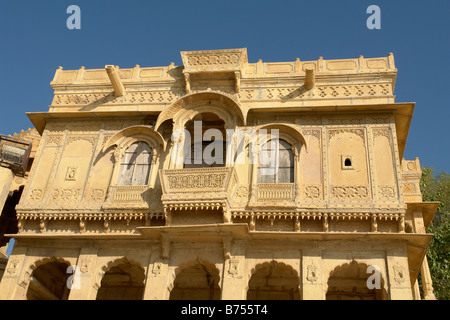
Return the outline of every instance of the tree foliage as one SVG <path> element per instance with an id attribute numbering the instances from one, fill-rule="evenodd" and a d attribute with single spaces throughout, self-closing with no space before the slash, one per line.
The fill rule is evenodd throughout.
<path id="1" fill-rule="evenodd" d="M 443 172 L 435 173 L 434 168 L 422 166 L 422 177 L 420 185 L 423 197 L 423 201 L 439 201 L 440 203 L 436 214 L 427 231 L 434 234 L 433 238 L 428 248 L 427 255 L 431 275 L 436 298 L 442 300 L 450 300 L 450 270 L 449 266 L 450 256 L 450 188 L 450 174 Z"/>

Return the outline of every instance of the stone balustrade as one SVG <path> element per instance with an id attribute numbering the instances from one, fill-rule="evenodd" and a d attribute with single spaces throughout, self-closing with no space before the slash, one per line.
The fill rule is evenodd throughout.
<path id="1" fill-rule="evenodd" d="M 264 201 L 294 201 L 294 183 L 259 183 L 257 186 L 257 198 L 259 202 Z"/>

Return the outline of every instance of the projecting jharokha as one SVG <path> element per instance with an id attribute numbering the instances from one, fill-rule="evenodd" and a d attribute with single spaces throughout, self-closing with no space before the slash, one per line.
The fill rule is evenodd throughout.
<path id="1" fill-rule="evenodd" d="M 304 61 L 248 63 L 246 48 L 238 49 L 181 52 L 183 66 L 119 68 L 110 64 L 101 69 L 57 70 L 51 85 L 54 90 L 54 98 L 47 112 L 27 113 L 36 129 L 21 134 L 26 141 L 32 136 L 38 141 L 32 146 L 28 168 L 23 176 L 2 174 L 19 196 L 10 211 L 14 223 L 2 236 L 3 245 L 12 237 L 15 243 L 0 284 L 0 299 L 399 299 L 420 299 L 418 279 L 419 273 L 426 300 L 434 297 L 430 275 L 425 254 L 432 236 L 426 230 L 437 208 L 437 203 L 423 202 L 419 185 L 421 174 L 419 160 L 404 160 L 403 155 L 415 103 L 395 103 L 394 89 L 397 72 L 392 53 L 386 57 Z"/>

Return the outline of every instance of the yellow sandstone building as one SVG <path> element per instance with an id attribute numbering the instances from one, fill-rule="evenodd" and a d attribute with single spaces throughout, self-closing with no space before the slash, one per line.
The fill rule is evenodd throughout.
<path id="1" fill-rule="evenodd" d="M 432 236 L 425 232 L 439 204 L 423 202 L 419 186 L 421 173 L 419 160 L 402 160 L 415 103 L 396 103 L 394 93 L 397 71 L 392 53 L 385 57 L 306 61 L 249 63 L 246 48 L 238 49 L 181 52 L 183 65 L 124 69 L 114 65 L 101 69 L 57 70 L 51 85 L 54 90 L 54 98 L 47 112 L 27 113 L 36 129 L 25 133 L 23 139 L 36 142 L 31 150 L 31 168 L 20 178 L 3 166 L 1 173 L 10 188 L 2 193 L 2 206 L 15 190 L 21 192 L 20 200 L 13 210 L 17 224 L 2 233 L 3 246 L 10 237 L 16 240 L 0 283 L 0 299 L 224 299 L 420 299 L 418 277 L 420 272 L 425 299 L 434 299 L 431 279 L 425 254 Z M 261 160 L 264 154 L 276 155 L 269 164 Z"/>

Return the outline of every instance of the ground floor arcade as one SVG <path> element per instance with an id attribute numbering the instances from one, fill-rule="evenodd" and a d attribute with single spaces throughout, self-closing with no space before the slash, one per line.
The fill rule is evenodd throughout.
<path id="1" fill-rule="evenodd" d="M 63 299 L 112 300 L 116 299 L 203 300 L 240 300 L 359 299 L 417 299 L 417 286 L 414 280 L 421 266 L 415 262 L 423 258 L 430 237 L 426 235 L 358 235 L 345 233 L 325 236 L 319 233 L 311 233 L 307 235 L 257 232 L 249 234 L 237 229 L 232 230 L 220 229 L 216 226 L 187 228 L 147 228 L 138 235 L 97 237 L 29 236 L 18 237 L 0 286 L 0 299 Z"/>

